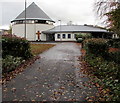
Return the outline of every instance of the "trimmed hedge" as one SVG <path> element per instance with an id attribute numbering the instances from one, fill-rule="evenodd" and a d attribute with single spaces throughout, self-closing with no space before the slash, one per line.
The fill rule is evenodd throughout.
<path id="1" fill-rule="evenodd" d="M 24 39 L 16 37 L 10 37 L 2 36 L 2 55 L 4 59 L 7 55 L 11 55 L 15 57 L 22 57 L 23 59 L 27 59 L 31 57 L 32 56 L 30 48 L 30 45 L 28 41 Z"/>
<path id="2" fill-rule="evenodd" d="M 108 55 L 109 45 L 107 44 L 108 40 L 104 39 L 98 39 L 92 38 L 94 39 L 88 39 L 83 42 L 85 43 L 83 43 L 86 49 L 88 54 L 94 54 L 96 56 L 103 56 L 104 57 Z"/>
<path id="3" fill-rule="evenodd" d="M 114 46 L 112 45 L 116 42 L 112 42 L 108 40 L 104 39 L 89 39 L 84 41 L 84 48 L 86 49 L 86 53 L 87 53 L 85 57 L 85 61 L 87 61 L 87 62 L 90 66 L 89 65 L 90 69 L 90 70 L 98 79 L 95 81 L 94 82 L 101 84 L 99 85 L 104 85 L 105 90 L 106 89 L 110 89 L 110 93 L 108 94 L 111 96 L 105 96 L 106 100 L 115 101 L 120 101 L 119 96 L 120 98 L 120 51 L 114 52 L 110 52 L 110 53 L 108 52 L 109 48 L 109 47 Z"/>

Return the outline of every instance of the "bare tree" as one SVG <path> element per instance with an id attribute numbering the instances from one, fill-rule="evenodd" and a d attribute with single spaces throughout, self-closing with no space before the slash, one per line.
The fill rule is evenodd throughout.
<path id="1" fill-rule="evenodd" d="M 120 0 L 96 0 L 95 5 L 95 11 L 98 16 L 99 18 L 100 16 L 100 19 L 104 18 L 104 22 L 107 26 L 105 27 L 107 27 L 111 30 L 117 33 L 118 34 L 120 34 L 120 21 L 119 23 L 120 19 Z"/>
<path id="2" fill-rule="evenodd" d="M 114 10 L 120 6 L 120 0 L 96 0 L 95 3 L 95 10 L 99 17 L 101 17 L 105 16 L 105 14 L 110 12 Z"/>
<path id="3" fill-rule="evenodd" d="M 12 34 L 12 26 L 10 24 L 8 32 L 10 34 Z"/>

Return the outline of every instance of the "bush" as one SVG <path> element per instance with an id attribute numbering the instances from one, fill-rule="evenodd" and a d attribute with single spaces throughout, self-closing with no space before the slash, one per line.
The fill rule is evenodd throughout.
<path id="1" fill-rule="evenodd" d="M 30 49 L 30 45 L 28 41 L 24 39 L 16 37 L 10 37 L 2 36 L 2 55 L 4 59 L 7 55 L 11 55 L 15 57 L 22 57 L 23 59 L 27 59 L 31 57 L 32 55 Z"/>
<path id="2" fill-rule="evenodd" d="M 78 38 L 77 41 L 78 43 L 82 43 L 83 39 L 82 38 Z"/>
<path id="3" fill-rule="evenodd" d="M 107 45 L 108 40 L 104 39 L 96 39 L 92 38 L 94 39 L 88 39 L 84 41 L 83 45 L 84 45 L 86 49 L 88 54 L 94 54 L 96 56 L 103 56 L 103 57 L 107 56 L 109 47 L 108 43 Z"/>
<path id="4" fill-rule="evenodd" d="M 104 89 L 105 88 L 109 89 L 108 88 L 112 91 L 110 91 L 110 95 L 111 95 L 109 99 L 112 101 L 119 101 L 120 99 L 119 100 L 120 94 L 120 65 L 115 63 L 116 62 L 111 61 L 113 62 L 110 62 L 105 60 L 101 57 L 96 57 L 92 55 L 86 55 L 86 58 L 85 58 L 88 63 L 89 63 L 92 73 L 98 78 L 100 85 L 104 85 Z"/>
<path id="5" fill-rule="evenodd" d="M 11 72 L 12 71 L 16 69 L 16 67 L 18 67 L 22 62 L 23 61 L 21 57 L 14 57 L 10 55 L 6 56 L 6 58 L 2 60 L 2 69 L 3 73 Z"/>
<path id="6" fill-rule="evenodd" d="M 79 40 L 77 39 L 81 38 L 84 39 L 82 40 L 87 39 L 92 37 L 90 33 L 78 33 L 80 34 L 76 34 L 76 40 Z"/>
<path id="7" fill-rule="evenodd" d="M 119 64 L 120 64 L 120 51 L 115 51 L 117 52 L 110 52 L 109 55 L 109 60 L 113 61 Z"/>
<path id="8" fill-rule="evenodd" d="M 113 45 L 114 48 L 120 48 L 120 41 L 118 42 L 114 42 Z"/>
<path id="9" fill-rule="evenodd" d="M 111 98 L 105 97 L 109 100 L 114 101 L 119 101 L 120 99 L 119 100 L 120 94 L 120 82 L 119 84 L 120 80 L 120 51 L 114 52 L 112 52 L 108 53 L 109 46 L 113 44 L 112 43 L 110 40 L 108 44 L 108 40 L 102 39 L 87 39 L 89 40 L 85 40 L 83 43 L 87 53 L 85 57 L 85 59 L 88 63 L 90 65 L 89 67 L 93 74 L 98 78 L 99 82 L 100 85 L 104 85 L 105 90 L 106 89 L 110 89 L 110 95 L 109 97 Z M 107 55 L 107 59 L 106 57 Z M 113 43 L 114 45 L 114 42 Z"/>
<path id="10" fill-rule="evenodd" d="M 110 46 L 114 48 L 120 48 L 120 39 L 110 39 L 109 42 Z"/>

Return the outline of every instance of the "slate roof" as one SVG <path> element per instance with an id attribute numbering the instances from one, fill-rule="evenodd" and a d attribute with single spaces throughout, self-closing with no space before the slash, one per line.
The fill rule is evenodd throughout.
<path id="1" fill-rule="evenodd" d="M 55 22 L 41 9 L 33 2 L 33 3 L 26 8 L 26 19 L 29 20 L 45 20 Z M 16 19 L 10 22 L 13 22 L 19 20 L 24 20 L 25 18 L 25 10 L 15 18 Z"/>
<path id="2" fill-rule="evenodd" d="M 81 25 L 60 25 L 62 26 L 57 26 L 53 28 L 46 31 L 43 31 L 43 33 L 58 33 L 71 32 L 69 33 L 75 32 L 73 33 L 77 32 L 75 33 L 80 32 L 103 32 L 108 33 L 108 31 L 107 30 L 96 27 L 89 26 Z"/>

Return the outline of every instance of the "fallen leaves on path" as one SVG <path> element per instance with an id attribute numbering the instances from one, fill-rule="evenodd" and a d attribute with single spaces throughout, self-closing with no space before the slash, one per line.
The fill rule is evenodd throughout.
<path id="1" fill-rule="evenodd" d="M 91 85 L 95 85 L 97 88 L 99 94 L 97 94 L 98 96 L 98 98 L 94 97 L 95 96 L 87 97 L 86 96 L 86 100 L 89 102 L 98 101 L 96 100 L 101 101 L 105 101 L 105 98 L 103 98 L 109 94 L 109 89 L 106 90 L 102 88 L 104 87 L 98 84 L 100 83 L 94 82 L 92 82 L 92 81 L 96 81 L 98 78 L 95 77 L 97 76 L 94 76 L 92 72 L 95 72 L 91 70 L 92 67 L 86 62 L 84 60 L 85 53 L 86 53 L 84 49 L 82 49 L 81 52 L 82 52 L 82 56 L 79 57 L 81 68 L 80 72 L 81 72 L 86 75 L 91 79 L 91 83 Z M 84 84 L 83 85 L 88 87 L 88 85 Z"/>
<path id="2" fill-rule="evenodd" d="M 4 84 L 14 78 L 19 74 L 21 74 L 21 72 L 23 72 L 26 67 L 32 64 L 38 59 L 41 57 L 37 56 L 35 57 L 34 57 L 26 61 L 13 71 L 9 73 L 6 73 L 2 75 L 2 84 Z"/>

